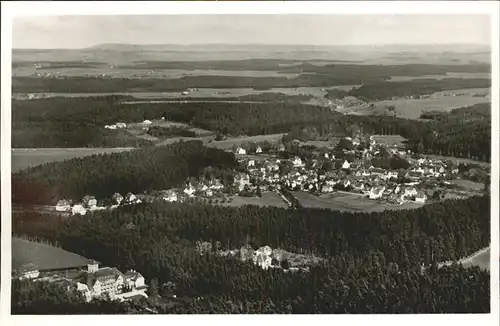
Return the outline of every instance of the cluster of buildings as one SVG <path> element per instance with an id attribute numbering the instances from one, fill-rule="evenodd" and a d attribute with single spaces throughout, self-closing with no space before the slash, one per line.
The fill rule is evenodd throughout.
<path id="1" fill-rule="evenodd" d="M 47 270 L 41 271 L 33 264 L 24 265 L 14 271 L 14 277 L 23 280 L 29 280 L 37 282 L 47 282 L 57 284 L 66 287 L 67 290 L 75 290 L 82 294 L 86 301 L 90 301 L 95 298 L 106 298 L 124 300 L 132 299 L 136 297 L 147 297 L 146 291 L 148 287 L 145 283 L 145 278 L 138 272 L 134 270 L 130 270 L 124 273 L 120 272 L 116 267 L 99 267 L 98 263 L 94 261 L 87 264 L 86 268 L 71 268 L 55 271 Z"/>
<path id="2" fill-rule="evenodd" d="M 62 199 L 57 202 L 55 209 L 59 212 L 71 213 L 71 215 L 84 215 L 90 211 L 96 211 L 116 208 L 121 205 L 137 204 L 143 202 L 137 196 L 129 192 L 123 197 L 121 194 L 117 193 L 114 194 L 111 199 L 110 205 L 105 205 L 103 201 L 99 201 L 93 196 L 87 195 L 82 198 L 82 200 L 74 204 L 70 200 Z"/>
<path id="3" fill-rule="evenodd" d="M 235 178 L 240 190 L 244 188 L 251 189 L 259 187 L 263 190 L 271 190 L 282 187 L 295 191 L 304 191 L 316 194 L 325 193 L 330 193 L 340 190 L 348 191 L 362 194 L 373 200 L 382 200 L 392 204 L 402 204 L 407 201 L 422 203 L 427 201 L 427 194 L 424 183 L 446 179 L 458 173 L 458 169 L 450 167 L 445 161 L 422 158 L 413 158 L 409 152 L 398 146 L 389 147 L 377 143 L 372 136 L 367 147 L 362 149 L 356 149 L 360 142 L 356 139 L 347 138 L 354 146 L 352 150 L 344 150 L 344 154 L 349 154 L 349 159 L 338 159 L 332 150 L 326 150 L 306 162 L 300 157 L 285 159 L 274 157 L 267 157 L 263 161 L 244 157 L 245 150 L 241 148 L 236 149 L 236 154 L 242 154 L 239 159 L 247 168 L 248 174 L 239 175 Z M 409 163 L 409 168 L 402 170 L 391 170 L 374 167 L 370 160 L 378 155 L 383 147 L 391 155 L 395 155 Z M 326 172 L 322 167 L 328 160 L 335 167 Z M 280 172 L 284 165 L 289 166 L 285 173 Z"/>

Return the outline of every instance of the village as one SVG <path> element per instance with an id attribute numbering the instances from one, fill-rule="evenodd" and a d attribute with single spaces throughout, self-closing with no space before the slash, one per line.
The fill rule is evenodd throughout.
<path id="1" fill-rule="evenodd" d="M 232 177 L 228 180 L 212 177 L 191 178 L 181 187 L 138 194 L 128 193 L 124 196 L 116 192 L 111 198 L 98 201 L 94 196 L 88 195 L 73 204 L 70 200 L 60 199 L 56 206 L 55 211 L 69 213 L 73 215 L 84 215 L 88 212 L 117 208 L 121 206 L 155 201 L 178 202 L 194 201 L 215 204 L 229 203 L 236 197 L 260 199 L 264 193 L 275 192 L 287 206 L 293 206 L 294 199 L 289 196 L 299 192 L 319 196 L 337 193 L 355 194 L 361 199 L 383 204 L 388 208 L 409 203 L 420 205 L 445 199 L 458 199 L 479 193 L 479 190 L 465 190 L 451 182 L 467 174 L 467 164 L 461 164 L 461 170 L 454 160 L 433 159 L 416 155 L 404 149 L 404 145 L 389 145 L 377 141 L 373 135 L 365 139 L 345 137 L 329 143 L 327 147 L 317 147 L 301 144 L 297 141 L 285 145 L 279 142 L 275 144 L 266 143 L 261 144 L 251 143 L 230 148 L 238 160 L 240 167 L 232 172 Z M 373 166 L 374 162 L 382 162 L 379 167 Z"/>

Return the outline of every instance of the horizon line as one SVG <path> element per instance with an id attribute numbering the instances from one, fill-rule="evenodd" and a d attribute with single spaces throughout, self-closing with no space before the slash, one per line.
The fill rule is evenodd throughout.
<path id="1" fill-rule="evenodd" d="M 217 46 L 215 45 L 224 46 L 274 46 L 278 47 L 280 46 L 285 47 L 289 46 L 304 47 L 374 47 L 405 46 L 409 47 L 436 46 L 478 46 L 491 48 L 491 43 L 390 43 L 368 44 L 299 44 L 285 43 L 281 44 L 269 43 L 223 43 L 219 42 L 207 43 L 147 43 L 143 44 L 139 43 L 111 42 L 106 42 L 104 43 L 100 43 L 84 47 L 72 48 L 63 47 L 57 48 L 52 47 L 48 48 L 16 47 L 12 47 L 12 50 L 85 50 L 107 45 L 124 46 L 135 46 L 139 47 L 156 46 L 177 46 L 181 47 L 198 46 Z"/>

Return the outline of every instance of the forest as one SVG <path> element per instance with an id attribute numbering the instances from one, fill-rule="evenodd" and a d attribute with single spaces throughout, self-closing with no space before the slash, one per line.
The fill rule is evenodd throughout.
<path id="1" fill-rule="evenodd" d="M 437 92 L 449 90 L 454 90 L 472 88 L 491 88 L 491 80 L 487 79 L 472 79 L 450 78 L 446 78 L 441 80 L 429 79 L 416 80 L 405 82 L 385 82 L 369 83 L 365 84 L 360 87 L 351 89 L 349 95 L 359 98 L 367 102 L 374 101 L 378 101 L 391 99 L 393 97 L 405 97 L 427 95 Z"/>
<path id="2" fill-rule="evenodd" d="M 330 136 L 351 136 L 358 131 L 366 134 L 401 135 L 408 140 L 407 147 L 414 152 L 476 159 L 486 161 L 490 161 L 491 104 L 485 103 L 457 109 L 426 122 L 386 116 L 362 116 L 344 115 L 323 107 L 303 104 L 278 102 L 262 103 L 216 103 L 212 102 L 167 104 L 159 103 L 121 104 L 120 102 L 132 98 L 119 96 L 105 96 L 84 98 L 54 98 L 31 101 L 13 101 L 12 120 L 13 132 L 12 147 L 94 147 L 147 146 L 148 142 L 114 130 L 105 130 L 103 124 L 112 124 L 120 121 L 126 123 L 157 119 L 164 117 L 168 120 L 190 124 L 194 126 L 232 136 L 284 133 L 307 129 L 311 138 Z"/>
<path id="3" fill-rule="evenodd" d="M 84 195 L 92 195 L 98 198 L 110 198 L 115 192 L 124 193 L 130 192 L 139 193 L 146 191 L 167 189 L 181 185 L 190 177 L 197 177 L 209 166 L 221 172 L 228 169 L 232 170 L 237 167 L 237 162 L 233 154 L 218 149 L 203 147 L 201 140 L 175 143 L 164 147 L 151 147 L 125 152 L 91 156 L 46 164 L 32 167 L 12 175 L 12 201 L 16 203 L 43 204 L 54 204 L 60 199 L 80 200 Z"/>
<path id="4" fill-rule="evenodd" d="M 129 206 L 110 212 L 100 212 L 72 219 L 34 213 L 15 213 L 13 217 L 13 234 L 44 238 L 70 251 L 96 259 L 107 265 L 124 269 L 133 268 L 141 272 L 150 284 L 150 304 L 161 313 L 404 313 L 489 312 L 489 272 L 474 268 L 465 269 L 459 265 L 438 268 L 437 262 L 459 259 L 489 245 L 490 239 L 489 195 L 461 200 L 451 200 L 427 205 L 419 209 L 365 213 L 350 213 L 320 209 L 286 209 L 271 207 L 243 206 L 238 208 L 204 205 L 158 203 Z M 324 258 L 323 262 L 310 266 L 307 271 L 292 272 L 280 269 L 263 270 L 249 262 L 244 262 L 210 252 L 201 256 L 196 247 L 196 241 L 209 241 L 213 248 L 233 249 L 248 245 L 254 248 L 265 245 Z M 156 297 L 171 298 L 173 294 L 187 301 L 171 305 Z"/>

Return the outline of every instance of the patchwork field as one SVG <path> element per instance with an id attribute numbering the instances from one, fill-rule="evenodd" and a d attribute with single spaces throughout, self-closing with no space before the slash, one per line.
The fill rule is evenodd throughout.
<path id="1" fill-rule="evenodd" d="M 490 89 L 468 89 L 439 92 L 432 94 L 429 98 L 417 99 L 405 99 L 389 100 L 372 102 L 373 108 L 368 104 L 337 110 L 345 114 L 368 115 L 394 115 L 402 118 L 415 119 L 419 119 L 421 114 L 428 111 L 439 111 L 448 112 L 454 109 L 464 107 L 470 106 L 481 103 L 487 103 L 491 101 L 490 97 L 478 96 L 472 94 L 489 94 Z M 395 111 L 391 112 L 386 108 L 390 106 L 395 106 Z M 453 96 L 454 93 L 463 93 L 463 95 L 458 96 Z"/>
<path id="2" fill-rule="evenodd" d="M 230 202 L 222 203 L 221 205 L 233 207 L 237 207 L 245 205 L 254 205 L 262 207 L 269 206 L 279 207 L 283 208 L 287 208 L 288 206 L 278 194 L 274 192 L 263 192 L 261 198 L 255 197 L 247 197 L 235 196 L 230 198 L 234 199 Z"/>
<path id="3" fill-rule="evenodd" d="M 12 172 L 17 172 L 26 168 L 38 165 L 81 157 L 103 154 L 116 153 L 131 150 L 134 148 L 51 148 L 21 149 L 17 148 L 12 150 Z"/>
<path id="4" fill-rule="evenodd" d="M 411 209 L 421 207 L 421 204 L 411 203 L 406 203 L 402 205 L 396 206 L 386 204 L 377 202 L 377 201 L 366 198 L 362 195 L 345 193 L 346 192 L 339 192 L 331 194 L 316 196 L 306 192 L 298 191 L 294 191 L 294 195 L 304 207 L 311 208 L 322 208 L 334 210 L 357 212 L 370 212 L 400 209 Z"/>
<path id="5" fill-rule="evenodd" d="M 57 248 L 13 237 L 12 240 L 12 269 L 16 269 L 25 264 L 32 263 L 36 265 L 40 270 L 49 269 L 57 269 L 77 267 L 83 266 L 90 262 L 91 260 L 79 255 Z"/>
<path id="6" fill-rule="evenodd" d="M 449 72 L 445 75 L 437 75 L 415 76 L 392 76 L 388 81 L 394 82 L 403 81 L 409 81 L 421 79 L 443 79 L 450 78 L 479 79 L 487 79 L 491 78 L 491 73 L 477 73 L 455 72 Z"/>

